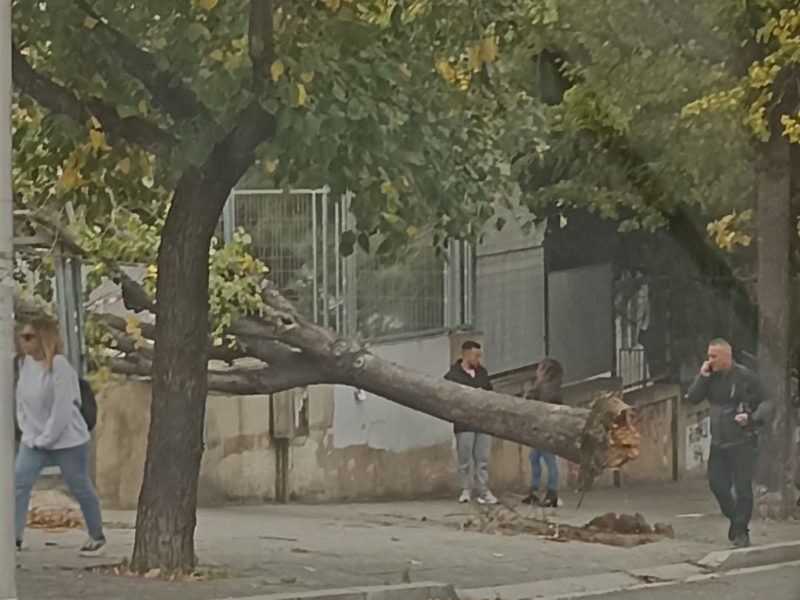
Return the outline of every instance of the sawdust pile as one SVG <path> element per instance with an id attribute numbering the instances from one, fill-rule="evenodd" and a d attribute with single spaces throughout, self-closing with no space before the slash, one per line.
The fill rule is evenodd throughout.
<path id="1" fill-rule="evenodd" d="M 461 523 L 462 530 L 491 534 L 513 535 L 537 535 L 547 540 L 560 542 L 575 541 L 603 544 L 626 548 L 634 547 L 675 537 L 671 526 L 660 523 L 650 526 L 642 515 L 638 514 L 633 515 L 609 513 L 595 518 L 585 525 L 577 526 L 529 517 L 521 514 L 509 506 L 499 505 L 485 510 Z"/>

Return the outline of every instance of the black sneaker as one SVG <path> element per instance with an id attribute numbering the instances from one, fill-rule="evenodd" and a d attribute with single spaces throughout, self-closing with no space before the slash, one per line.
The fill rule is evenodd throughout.
<path id="1" fill-rule="evenodd" d="M 79 554 L 84 557 L 95 557 L 101 555 L 106 544 L 106 538 L 96 539 L 89 538 L 82 547 Z"/>
<path id="2" fill-rule="evenodd" d="M 750 546 L 750 537 L 748 531 L 743 532 L 738 534 L 733 541 L 734 546 L 738 548 L 745 548 Z"/>
<path id="3" fill-rule="evenodd" d="M 738 535 L 738 529 L 735 523 L 736 522 L 731 521 L 728 532 L 728 538 L 729 542 L 734 543 L 734 542 Z"/>
<path id="4" fill-rule="evenodd" d="M 534 506 L 539 504 L 540 500 L 535 491 L 536 490 L 531 490 L 522 500 L 522 504 L 530 505 Z"/>
<path id="5" fill-rule="evenodd" d="M 541 501 L 540 506 L 547 508 L 553 508 L 558 506 L 558 499 L 557 492 L 553 490 L 548 490 L 543 500 Z"/>

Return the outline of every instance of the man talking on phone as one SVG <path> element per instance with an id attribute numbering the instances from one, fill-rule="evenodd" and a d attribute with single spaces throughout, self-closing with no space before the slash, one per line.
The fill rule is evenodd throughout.
<path id="1" fill-rule="evenodd" d="M 718 338 L 709 343 L 707 359 L 700 368 L 700 372 L 688 392 L 688 400 L 696 405 L 707 399 L 710 405 L 711 447 L 708 465 L 708 478 L 711 489 L 717 500 L 724 515 L 730 522 L 728 538 L 737 547 L 750 546 L 749 525 L 753 508 L 752 482 L 758 454 L 758 428 L 765 424 L 771 410 L 771 404 L 766 400 L 763 388 L 756 374 L 733 360 L 731 346 L 726 340 Z"/>

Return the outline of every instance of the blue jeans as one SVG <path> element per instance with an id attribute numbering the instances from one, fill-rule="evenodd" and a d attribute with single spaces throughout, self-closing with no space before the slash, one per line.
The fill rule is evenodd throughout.
<path id="1" fill-rule="evenodd" d="M 22 542 L 32 487 L 42 471 L 46 466 L 55 465 L 59 467 L 66 484 L 71 493 L 79 503 L 90 538 L 97 540 L 104 539 L 101 512 L 97 494 L 90 479 L 89 468 L 89 458 L 90 442 L 77 447 L 55 450 L 32 449 L 21 443 L 15 462 L 16 507 L 15 514 L 16 540 Z"/>
<path id="2" fill-rule="evenodd" d="M 557 491 L 559 475 L 556 456 L 549 452 L 541 450 L 532 449 L 530 453 L 531 473 L 532 473 L 531 484 L 531 489 L 538 490 L 541 482 L 541 460 L 544 460 L 547 470 L 547 490 Z"/>

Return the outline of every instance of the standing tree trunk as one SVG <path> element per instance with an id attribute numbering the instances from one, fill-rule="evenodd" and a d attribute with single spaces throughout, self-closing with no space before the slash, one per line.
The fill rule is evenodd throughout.
<path id="1" fill-rule="evenodd" d="M 758 284 L 759 326 L 759 369 L 768 397 L 775 405 L 774 415 L 763 436 L 759 479 L 764 489 L 758 500 L 758 512 L 765 517 L 785 519 L 794 512 L 794 415 L 790 385 L 790 259 L 792 233 L 790 147 L 788 139 L 781 135 L 781 126 L 778 118 L 772 118 L 770 140 L 759 147 L 758 166 Z"/>
<path id="2" fill-rule="evenodd" d="M 196 521 L 197 485 L 203 449 L 203 431 L 206 399 L 209 326 L 208 282 L 209 278 L 208 255 L 211 237 L 224 200 L 204 197 L 204 190 L 192 182 L 193 176 L 184 176 L 177 189 L 163 230 L 158 258 L 157 321 L 153 368 L 153 390 L 145 472 L 138 505 L 135 542 L 132 566 L 138 573 L 160 568 L 164 572 L 190 571 L 195 565 L 194 532 Z"/>

